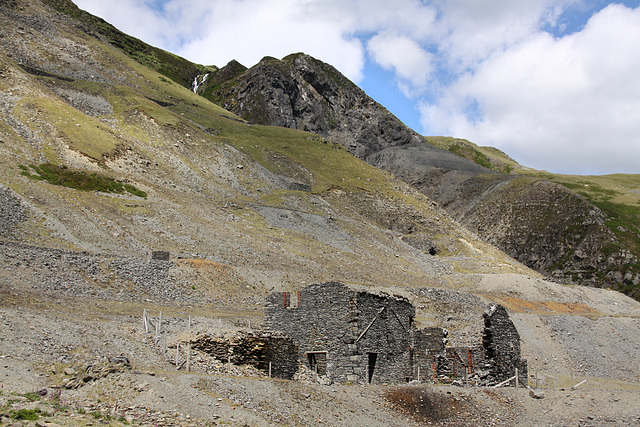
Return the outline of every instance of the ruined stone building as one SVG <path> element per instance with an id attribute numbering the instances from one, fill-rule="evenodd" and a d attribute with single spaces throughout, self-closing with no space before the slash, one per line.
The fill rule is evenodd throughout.
<path id="1" fill-rule="evenodd" d="M 339 282 L 329 282 L 309 286 L 295 293 L 276 293 L 268 296 L 265 322 L 268 329 L 282 332 L 297 342 L 300 361 L 319 375 L 326 375 L 333 381 L 341 383 L 373 382 L 377 383 L 390 382 L 397 383 L 413 379 L 413 338 L 415 310 L 411 303 L 403 297 L 356 291 Z"/>
<path id="2" fill-rule="evenodd" d="M 471 348 L 445 348 L 447 331 L 441 328 L 417 329 L 414 323 L 415 309 L 408 299 L 401 296 L 357 290 L 338 282 L 327 282 L 308 286 L 298 292 L 279 292 L 269 295 L 266 302 L 265 323 L 267 330 L 279 332 L 293 340 L 298 350 L 298 362 L 320 375 L 338 383 L 400 383 L 417 379 L 420 367 L 422 380 L 441 378 L 462 378 L 479 373 L 494 383 L 510 377 L 517 366 L 526 376 L 526 361 L 520 360 L 519 336 L 505 310 L 499 306 L 492 308 L 485 317 L 485 332 L 482 346 Z"/>

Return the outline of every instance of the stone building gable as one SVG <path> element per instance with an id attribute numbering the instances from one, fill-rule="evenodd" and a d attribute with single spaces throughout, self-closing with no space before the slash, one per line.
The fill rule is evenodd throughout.
<path id="1" fill-rule="evenodd" d="M 377 295 L 366 292 L 358 292 L 339 282 L 329 282 L 311 285 L 295 293 L 280 292 L 268 295 L 265 313 L 265 325 L 267 329 L 284 333 L 295 341 L 299 349 L 299 360 L 320 375 L 325 375 L 333 381 L 342 383 L 375 382 L 403 382 L 412 378 L 412 366 L 411 333 L 415 309 L 406 298 L 384 294 Z"/>
<path id="2" fill-rule="evenodd" d="M 358 329 L 359 333 L 356 339 L 357 352 L 366 363 L 365 370 L 367 382 L 398 382 L 410 380 L 413 376 L 412 369 L 413 364 L 412 337 L 411 333 L 415 310 L 408 300 L 402 297 L 372 294 L 365 292 L 359 292 L 356 297 L 358 314 Z"/>

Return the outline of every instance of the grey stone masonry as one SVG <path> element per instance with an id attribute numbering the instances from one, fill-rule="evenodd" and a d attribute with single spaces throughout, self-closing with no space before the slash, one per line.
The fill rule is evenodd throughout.
<path id="1" fill-rule="evenodd" d="M 405 297 L 383 293 L 372 293 L 355 289 L 339 282 L 311 284 L 298 292 L 277 292 L 268 296 L 265 311 L 265 326 L 268 331 L 280 333 L 291 339 L 297 348 L 298 363 L 304 365 L 320 377 L 338 383 L 400 383 L 410 381 L 418 377 L 422 380 L 448 381 L 473 377 L 476 383 L 486 385 L 496 384 L 514 376 L 517 367 L 522 382 L 526 384 L 527 376 L 526 360 L 520 358 L 520 337 L 503 306 L 493 305 L 484 315 L 485 326 L 482 347 L 447 347 L 447 330 L 440 328 L 417 329 L 414 324 L 415 308 Z M 280 362 L 274 359 L 273 364 L 277 367 Z"/>
<path id="2" fill-rule="evenodd" d="M 519 369 L 519 376 L 522 382 L 526 384 L 527 378 L 527 365 L 526 360 L 521 359 L 520 339 L 519 334 L 513 323 L 509 317 L 505 308 L 500 305 L 493 305 L 483 314 L 485 327 L 483 335 L 483 345 L 486 359 L 489 365 L 489 371 L 492 381 L 499 383 L 515 375 L 515 369 Z"/>
<path id="3" fill-rule="evenodd" d="M 153 251 L 152 254 L 152 259 L 157 260 L 165 261 L 169 261 L 170 259 L 170 253 L 167 251 Z"/>
<path id="4" fill-rule="evenodd" d="M 309 368 L 337 383 L 398 383 L 413 379 L 413 321 L 415 310 L 411 303 L 404 297 L 356 291 L 341 283 L 328 282 L 320 284 L 314 284 L 294 293 L 281 292 L 272 294 L 267 298 L 265 326 L 268 330 L 279 331 L 292 338 L 299 348 L 299 360 Z"/>

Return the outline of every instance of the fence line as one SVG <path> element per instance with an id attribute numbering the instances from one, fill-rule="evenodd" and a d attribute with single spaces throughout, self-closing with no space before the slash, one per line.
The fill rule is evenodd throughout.
<path id="1" fill-rule="evenodd" d="M 523 378 L 517 368 L 514 375 L 498 384 L 492 385 L 491 388 L 499 388 L 507 385 L 513 387 L 517 380 L 518 387 L 523 387 L 537 389 L 568 389 L 575 390 L 579 388 L 598 388 L 594 378 L 584 374 L 578 374 L 572 370 L 568 370 L 563 372 L 556 371 L 548 372 L 542 372 L 537 369 L 529 370 L 527 378 Z M 414 369 L 414 375 L 416 375 L 417 382 L 422 383 L 428 382 L 437 383 L 447 383 L 456 380 L 464 386 L 478 384 L 466 375 L 462 378 L 452 377 L 445 379 L 438 379 L 436 362 L 433 362 L 426 366 L 416 365 Z M 604 379 L 603 381 L 614 382 L 618 381 L 614 379 Z M 620 380 L 623 384 L 628 382 Z M 621 386 L 612 388 L 620 388 Z M 424 375 L 425 372 L 429 374 Z"/>

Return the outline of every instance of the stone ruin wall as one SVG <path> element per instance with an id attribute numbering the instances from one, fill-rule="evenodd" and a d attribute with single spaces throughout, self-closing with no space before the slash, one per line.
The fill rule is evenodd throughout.
<path id="1" fill-rule="evenodd" d="M 298 369 L 298 351 L 297 347 L 291 338 L 269 333 L 255 334 L 247 332 L 240 332 L 234 337 L 225 337 L 208 334 L 201 334 L 189 340 L 190 345 L 195 349 L 205 353 L 223 363 L 228 362 L 238 365 L 250 365 L 276 378 L 289 379 L 293 378 Z"/>
<path id="2" fill-rule="evenodd" d="M 482 342 L 489 368 L 489 381 L 501 382 L 515 375 L 515 370 L 518 369 L 519 376 L 525 384 L 527 383 L 528 373 L 526 360 L 521 359 L 520 339 L 519 334 L 515 326 L 511 320 L 505 308 L 500 305 L 492 305 L 487 312 L 483 314 L 485 326 Z"/>
<path id="3" fill-rule="evenodd" d="M 301 363 L 338 383 L 399 383 L 417 379 L 419 367 L 421 381 L 470 380 L 477 384 L 488 385 L 496 384 L 514 376 L 517 367 L 522 384 L 527 384 L 527 363 L 521 359 L 519 334 L 505 309 L 496 304 L 484 314 L 485 328 L 481 345 L 474 347 L 446 347 L 447 331 L 438 327 L 417 329 L 414 324 L 415 308 L 406 299 L 387 295 L 377 295 L 366 292 L 357 292 L 338 282 L 309 285 L 299 292 L 282 292 L 271 294 L 267 300 L 265 322 L 267 330 L 280 332 L 291 338 L 298 347 L 298 358 Z M 322 362 L 310 359 L 323 356 Z"/>
<path id="4" fill-rule="evenodd" d="M 345 287 L 332 284 L 312 285 L 295 293 L 283 292 L 273 293 L 267 297 L 265 312 L 265 329 L 272 331 L 278 331 L 293 339 L 298 347 L 298 357 L 301 362 L 308 365 L 309 353 L 325 353 L 329 355 L 324 366 L 316 366 L 315 369 L 319 375 L 334 373 L 332 380 L 340 382 L 348 382 L 347 376 L 352 374 L 358 366 L 357 362 L 350 359 L 354 352 L 348 346 L 348 342 L 357 331 L 357 320 L 353 316 L 349 302 L 352 297 L 352 291 Z"/>
<path id="5" fill-rule="evenodd" d="M 357 320 L 359 334 L 357 338 L 363 333 L 362 338 L 356 342 L 354 359 L 358 359 L 360 363 L 358 375 L 366 382 L 381 383 L 388 383 L 407 382 L 413 379 L 413 366 L 412 333 L 415 310 L 412 304 L 404 298 L 378 295 L 365 292 L 358 292 L 356 299 Z"/>
<path id="6" fill-rule="evenodd" d="M 282 292 L 271 294 L 267 299 L 265 322 L 266 330 L 279 331 L 292 338 L 298 344 L 300 361 L 312 369 L 316 369 L 320 375 L 328 375 L 332 381 L 341 383 L 388 382 L 396 383 L 412 379 L 411 331 L 415 310 L 407 299 L 354 291 L 341 283 L 329 282 L 321 284 L 315 284 L 295 293 Z M 326 358 L 326 366 L 313 366 L 312 357 Z"/>

